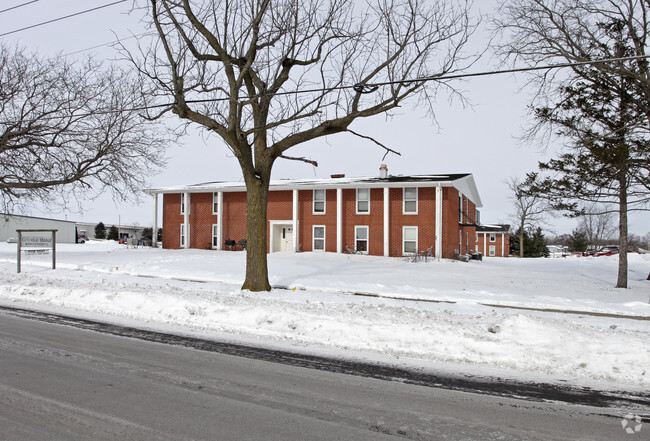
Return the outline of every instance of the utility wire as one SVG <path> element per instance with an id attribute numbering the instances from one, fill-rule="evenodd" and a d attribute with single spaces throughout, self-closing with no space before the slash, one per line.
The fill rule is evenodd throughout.
<path id="1" fill-rule="evenodd" d="M 44 25 L 59 21 L 94 11 L 128 1 L 126 0 L 119 0 L 114 2 L 93 8 L 75 13 L 65 16 L 43 22 L 22 28 L 0 34 L 0 37 L 12 34 Z"/>
<path id="2" fill-rule="evenodd" d="M 145 32 L 140 34 L 129 36 L 131 37 L 122 38 L 106 43 L 97 45 L 83 49 L 53 57 L 54 59 L 59 58 L 65 57 L 88 51 L 102 47 L 106 46 L 110 46 L 124 41 L 149 35 L 154 35 L 154 33 L 150 32 L 149 33 Z"/>
<path id="3" fill-rule="evenodd" d="M 354 85 L 346 86 L 339 86 L 328 88 L 319 88 L 294 91 L 278 92 L 273 95 L 291 95 L 303 93 L 328 92 L 338 90 L 353 89 L 359 93 L 370 93 L 375 91 L 382 86 L 398 84 L 406 84 L 416 82 L 441 81 L 446 80 L 485 76 L 532 71 L 557 69 L 560 68 L 616 62 L 650 58 L 650 54 L 640 56 L 625 57 L 577 62 L 571 62 L 547 65 L 508 69 L 504 70 L 488 71 L 447 75 L 435 75 L 413 79 L 374 83 L 358 83 Z M 200 100 L 187 100 L 186 103 L 195 103 L 230 100 L 228 97 L 220 98 Z M 157 107 L 163 107 L 166 105 L 161 105 Z M 253 97 L 249 97 L 245 99 L 250 99 Z"/>
<path id="4" fill-rule="evenodd" d="M 39 1 L 41 0 L 32 0 L 15 6 L 2 10 L 0 10 L 0 13 L 2 13 L 19 8 Z"/>
<path id="5" fill-rule="evenodd" d="M 547 70 L 560 68 L 594 64 L 598 64 L 622 61 L 627 61 L 639 59 L 650 58 L 650 55 L 639 56 L 605 59 L 580 62 L 573 62 L 539 66 L 492 71 L 487 71 L 471 73 L 423 77 L 415 79 L 394 81 L 379 83 L 359 83 L 354 85 L 300 90 L 281 92 L 275 93 L 276 96 L 283 95 L 294 95 L 304 93 L 327 92 L 338 90 L 353 89 L 359 93 L 370 93 L 364 90 L 359 92 L 359 89 L 366 88 L 371 92 L 382 86 L 394 84 L 434 81 L 484 76 L 540 70 Z M 74 116 L 78 118 L 95 115 L 110 114 L 120 112 L 139 112 L 141 111 L 173 107 L 176 103 L 164 103 L 130 108 L 126 109 L 116 110 L 95 111 L 87 114 L 78 114 Z M 230 101 L 229 97 L 205 99 L 188 100 L 184 101 L 189 104 Z M 67 118 L 71 115 L 60 117 L 51 116 L 37 119 L 41 121 Z M 245 100 L 249 100 L 253 97 L 246 97 Z M 6 121 L 0 121 L 2 123 L 9 123 Z"/>
<path id="6" fill-rule="evenodd" d="M 445 75 L 424 77 L 412 80 L 403 80 L 378 83 L 368 83 L 367 86 L 379 86 L 404 83 L 431 81 L 435 81 L 453 79 L 493 75 L 509 73 L 514 73 L 530 71 L 558 69 L 559 68 L 608 63 L 624 61 L 629 61 L 647 58 L 650 58 L 650 54 L 638 56 L 612 58 L 597 60 L 592 60 L 580 62 L 571 62 L 548 65 L 527 67 L 523 68 L 516 68 L 503 70 L 449 75 Z"/>

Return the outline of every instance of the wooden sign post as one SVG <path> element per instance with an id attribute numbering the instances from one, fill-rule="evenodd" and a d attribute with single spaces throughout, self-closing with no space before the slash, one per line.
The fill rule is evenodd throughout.
<path id="1" fill-rule="evenodd" d="M 51 249 L 52 259 L 52 269 L 56 269 L 56 235 L 57 229 L 20 229 L 16 230 L 18 235 L 17 242 L 17 273 L 21 273 L 21 253 L 24 247 L 26 252 L 41 254 L 49 252 Z M 23 233 L 38 233 L 40 232 L 51 233 L 51 236 L 35 235 L 29 235 L 23 236 Z"/>

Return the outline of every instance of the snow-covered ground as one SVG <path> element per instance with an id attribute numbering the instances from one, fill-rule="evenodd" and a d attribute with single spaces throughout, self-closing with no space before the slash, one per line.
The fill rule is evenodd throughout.
<path id="1" fill-rule="evenodd" d="M 245 260 L 244 252 L 131 248 L 110 242 L 91 241 L 82 245 L 58 245 L 56 271 L 49 270 L 50 255 L 23 255 L 22 273 L 16 274 L 16 244 L 0 244 L 0 305 L 28 308 L 203 337 L 353 359 L 361 359 L 436 372 L 504 377 L 525 380 L 563 383 L 612 390 L 648 391 L 650 380 L 650 281 L 645 280 L 650 270 L 650 255 L 630 254 L 629 289 L 616 289 L 617 256 L 551 259 L 487 259 L 481 262 L 434 261 L 411 263 L 401 259 L 324 253 L 269 254 L 270 279 L 276 289 L 267 293 L 241 292 Z M 569 314 L 518 308 L 574 311 Z"/>

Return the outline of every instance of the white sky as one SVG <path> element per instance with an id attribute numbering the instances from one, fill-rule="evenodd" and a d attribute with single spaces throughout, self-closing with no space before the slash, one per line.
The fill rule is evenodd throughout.
<path id="1" fill-rule="evenodd" d="M 508 214 L 513 210 L 505 180 L 512 176 L 522 178 L 526 172 L 535 171 L 538 160 L 546 160 L 550 157 L 536 147 L 520 145 L 516 138 L 526 124 L 527 93 L 518 90 L 525 82 L 525 76 L 500 75 L 488 77 L 474 78 L 458 84 L 473 107 L 464 109 L 458 102 L 449 103 L 443 96 L 435 109 L 439 127 L 423 114 L 406 107 L 389 121 L 382 116 L 353 125 L 352 130 L 372 135 L 382 143 L 400 152 L 401 156 L 389 155 L 382 161 L 384 151 L 370 142 L 348 135 L 337 135 L 296 148 L 289 153 L 293 156 L 305 156 L 318 162 L 319 168 L 293 161 L 277 161 L 274 168 L 273 178 L 299 178 L 326 177 L 334 173 L 344 173 L 348 176 L 377 176 L 380 163 L 386 162 L 390 174 L 473 173 L 482 199 L 481 219 L 483 223 L 510 223 Z M 143 27 L 138 21 L 139 14 L 128 15 L 131 5 L 131 0 L 96 11 L 2 37 L 2 42 L 10 44 L 16 42 L 44 56 L 76 52 L 143 32 Z M 192 184 L 220 180 L 241 180 L 239 165 L 220 140 L 214 136 L 205 140 L 198 136 L 185 138 L 183 145 L 168 148 L 168 167 L 151 179 L 151 187 Z M 65 212 L 51 216 L 76 221 L 149 225 L 152 221 L 152 201 L 144 194 L 141 205 L 117 204 L 107 195 L 95 201 L 82 203 L 83 213 Z M 3 33 L 109 3 L 115 0 L 41 0 L 33 4 L 0 14 L 0 28 Z M 630 231 L 640 235 L 650 231 L 650 212 L 630 216 Z M 549 219 L 549 234 L 570 233 L 577 223 L 573 219 Z M 98 59 L 114 58 L 117 54 L 111 48 L 101 47 L 74 56 L 93 55 Z M 490 12 L 496 0 L 479 0 L 481 12 Z M 3 0 L 0 10 L 27 2 L 27 0 Z M 473 71 L 490 69 L 490 60 L 473 67 Z M 34 211 L 35 215 L 51 213 Z M 479 46 L 486 41 L 476 41 Z"/>

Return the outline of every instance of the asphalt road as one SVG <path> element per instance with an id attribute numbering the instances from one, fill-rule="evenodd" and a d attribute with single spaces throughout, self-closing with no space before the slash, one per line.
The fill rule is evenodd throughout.
<path id="1" fill-rule="evenodd" d="M 650 439 L 650 422 L 630 436 L 622 429 L 621 419 L 631 408 L 599 407 L 526 399 L 518 399 L 405 383 L 304 367 L 149 341 L 16 316 L 0 310 L 0 440 L 283 440 L 483 440 L 618 440 Z"/>

